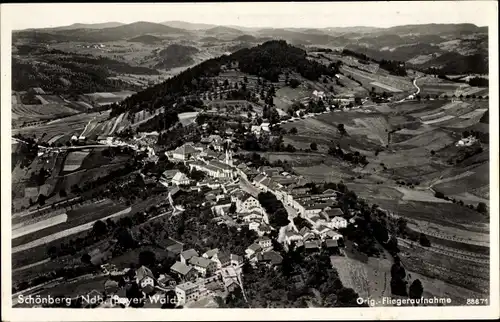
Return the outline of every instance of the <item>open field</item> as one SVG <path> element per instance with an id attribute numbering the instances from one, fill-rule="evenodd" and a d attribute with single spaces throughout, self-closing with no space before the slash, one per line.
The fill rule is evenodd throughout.
<path id="1" fill-rule="evenodd" d="M 56 119 L 56 120 L 34 126 L 29 126 L 21 128 L 12 129 L 12 135 L 18 134 L 18 133 L 24 136 L 32 136 L 34 135 L 38 138 L 43 137 L 42 141 L 46 142 L 57 136 L 63 134 L 70 137 L 73 135 L 79 136 L 85 127 L 91 119 L 104 120 L 109 116 L 109 110 L 101 113 L 84 113 L 63 118 Z M 59 137 L 55 142 L 61 142 L 63 137 Z"/>
<path id="2" fill-rule="evenodd" d="M 89 150 L 85 151 L 81 150 L 83 151 L 75 151 L 69 152 L 67 156 L 66 157 L 63 168 L 64 173 L 65 172 L 69 172 L 74 171 L 80 168 L 82 163 L 84 159 L 90 152 Z"/>

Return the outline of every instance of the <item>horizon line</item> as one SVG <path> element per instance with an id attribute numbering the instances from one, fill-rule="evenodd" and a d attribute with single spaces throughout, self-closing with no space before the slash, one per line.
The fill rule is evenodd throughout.
<path id="1" fill-rule="evenodd" d="M 124 26 L 142 22 L 165 25 L 164 24 L 175 22 L 178 22 L 190 24 L 211 25 L 215 27 L 225 27 L 251 29 L 259 30 L 262 29 L 316 29 L 321 30 L 339 28 L 362 28 L 385 29 L 389 29 L 397 27 L 408 26 L 438 25 L 462 25 L 466 24 L 481 28 L 488 27 L 488 25 L 481 26 L 470 22 L 457 22 L 453 23 L 443 22 L 413 23 L 405 24 L 401 24 L 385 27 L 380 27 L 365 25 L 334 26 L 322 27 L 307 26 L 289 27 L 254 26 L 250 26 L 230 24 L 225 24 L 221 25 L 213 23 L 197 22 L 182 20 L 170 20 L 158 22 L 154 21 L 140 20 L 132 22 L 125 22 L 114 20 L 113 21 L 91 22 L 77 22 L 67 25 L 63 25 L 43 27 L 32 27 L 20 29 L 13 29 L 12 32 L 20 31 L 35 30 L 53 29 L 65 27 L 69 27 L 80 24 L 87 25 L 93 25 L 109 23 L 119 23 L 124 25 Z M 188 31 L 203 30 L 201 29 L 194 29 Z M 108 28 L 115 28 L 113 27 L 105 27 Z"/>

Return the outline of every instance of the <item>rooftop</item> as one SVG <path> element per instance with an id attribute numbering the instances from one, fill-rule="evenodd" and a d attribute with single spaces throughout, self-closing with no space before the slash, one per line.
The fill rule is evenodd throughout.
<path id="1" fill-rule="evenodd" d="M 199 288 L 199 285 L 188 281 L 188 282 L 183 283 L 176 286 L 176 288 L 177 288 L 186 292 L 193 289 Z"/>
<path id="2" fill-rule="evenodd" d="M 188 250 L 182 252 L 181 255 L 183 257 L 187 260 L 194 256 L 198 256 L 198 252 L 196 250 L 192 249 L 188 249 Z"/>
<path id="3" fill-rule="evenodd" d="M 178 261 L 171 266 L 170 270 L 178 273 L 182 275 L 186 275 L 192 268 L 192 267 L 187 265 L 183 263 Z"/>
<path id="4" fill-rule="evenodd" d="M 189 263 L 195 266 L 203 267 L 204 268 L 208 268 L 210 264 L 214 263 L 212 261 L 208 259 L 203 257 L 193 256 L 189 261 Z"/>

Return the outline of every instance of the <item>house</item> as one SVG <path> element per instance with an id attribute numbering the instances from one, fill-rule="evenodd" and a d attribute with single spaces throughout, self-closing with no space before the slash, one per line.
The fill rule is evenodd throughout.
<path id="1" fill-rule="evenodd" d="M 234 266 L 240 266 L 242 265 L 244 261 L 243 257 L 235 254 L 231 254 L 230 257 L 231 261 L 231 265 Z"/>
<path id="2" fill-rule="evenodd" d="M 248 222 L 248 223 L 253 221 L 254 222 L 258 222 L 262 221 L 263 217 L 262 213 L 259 212 L 254 210 L 255 211 L 253 211 L 249 213 L 244 213 L 238 214 L 242 217 L 243 221 Z"/>
<path id="3" fill-rule="evenodd" d="M 310 241 L 308 241 L 304 242 L 304 247 L 307 252 L 316 252 L 319 250 L 320 246 L 318 241 L 312 240 Z"/>
<path id="4" fill-rule="evenodd" d="M 254 197 L 248 193 L 244 193 L 242 194 L 238 194 L 236 198 L 235 199 L 236 209 L 237 213 L 246 213 L 255 210 L 262 212 L 263 210 L 258 200 Z"/>
<path id="5" fill-rule="evenodd" d="M 335 216 L 335 217 L 331 219 L 331 221 L 327 224 L 331 227 L 336 229 L 345 228 L 347 227 L 347 220 L 342 217 L 338 216 Z"/>
<path id="6" fill-rule="evenodd" d="M 175 291 L 177 298 L 178 303 L 179 305 L 183 305 L 191 301 L 195 301 L 199 298 L 200 294 L 200 288 L 199 284 L 191 282 L 186 282 L 176 286 Z"/>
<path id="7" fill-rule="evenodd" d="M 197 271 L 201 273 L 202 276 L 211 276 L 215 272 L 217 268 L 217 264 L 216 262 L 206 258 L 197 256 L 194 256 L 189 259 L 189 264 L 191 264 Z"/>
<path id="8" fill-rule="evenodd" d="M 262 250 L 261 246 L 258 246 L 260 245 L 255 243 L 251 245 L 245 250 L 246 255 L 245 256 L 250 259 L 256 255 L 256 254 L 261 252 Z"/>
<path id="9" fill-rule="evenodd" d="M 161 286 L 166 287 L 172 287 L 176 286 L 176 282 L 175 279 L 171 276 L 167 274 L 160 274 L 159 279 L 158 277 L 157 281 Z"/>
<path id="10" fill-rule="evenodd" d="M 324 246 L 330 253 L 335 252 L 337 252 L 339 246 L 338 244 L 338 240 L 328 239 L 327 238 L 324 242 Z"/>
<path id="11" fill-rule="evenodd" d="M 282 264 L 283 258 L 280 254 L 276 252 L 271 250 L 271 251 L 266 252 L 257 255 L 257 260 L 259 263 L 263 263 L 269 266 L 277 266 Z"/>
<path id="12" fill-rule="evenodd" d="M 217 151 L 222 151 L 224 147 L 224 142 L 222 138 L 218 135 L 210 135 L 208 138 L 210 148 L 211 147 Z"/>
<path id="13" fill-rule="evenodd" d="M 261 127 L 257 125 L 252 125 L 251 128 L 251 132 L 255 134 L 256 135 L 260 135 L 261 133 Z"/>
<path id="14" fill-rule="evenodd" d="M 217 248 L 209 250 L 203 254 L 202 253 L 202 257 L 209 259 L 212 259 L 219 251 L 219 249 Z"/>
<path id="15" fill-rule="evenodd" d="M 323 217 L 328 220 L 332 219 L 336 217 L 341 217 L 344 215 L 342 210 L 340 209 L 342 208 L 333 208 L 329 209 L 325 209 L 322 213 Z"/>
<path id="16" fill-rule="evenodd" d="M 182 263 L 187 264 L 191 258 L 195 256 L 199 256 L 198 252 L 196 250 L 192 249 L 187 249 L 189 250 L 183 251 L 180 255 L 180 259 Z"/>
<path id="17" fill-rule="evenodd" d="M 315 238 L 315 235 L 313 231 L 307 227 L 302 227 L 304 228 L 300 229 L 299 233 L 304 241 Z"/>
<path id="18" fill-rule="evenodd" d="M 155 281 L 154 276 L 151 270 L 144 266 L 140 266 L 136 271 L 136 281 L 137 283 L 141 288 L 145 294 L 148 294 L 154 291 Z"/>
<path id="19" fill-rule="evenodd" d="M 201 151 L 197 149 L 190 144 L 187 144 L 187 143 L 171 152 L 171 157 L 167 152 L 167 157 L 173 161 L 186 161 L 195 157 L 199 155 Z"/>
<path id="20" fill-rule="evenodd" d="M 327 238 L 335 240 L 339 240 L 339 239 L 343 238 L 343 235 L 332 230 L 330 230 L 326 232 L 322 238 Z"/>
<path id="21" fill-rule="evenodd" d="M 240 286 L 234 279 L 230 278 L 224 280 L 224 285 L 227 292 L 232 292 L 237 289 L 241 287 Z"/>
<path id="22" fill-rule="evenodd" d="M 179 186 L 181 185 L 185 185 L 189 184 L 190 181 L 188 177 L 183 173 L 179 171 L 179 172 L 176 173 L 172 179 L 172 184 Z"/>
<path id="23" fill-rule="evenodd" d="M 232 265 L 231 264 L 230 254 L 228 254 L 224 252 L 217 252 L 212 258 L 212 260 L 216 262 L 218 270 L 219 269 Z"/>
<path id="24" fill-rule="evenodd" d="M 324 239 L 330 236 L 331 232 L 333 232 L 330 227 L 329 227 L 325 225 L 320 225 L 313 229 L 313 230 L 316 234 L 320 236 L 321 239 Z"/>
<path id="25" fill-rule="evenodd" d="M 254 221 L 250 221 L 248 225 L 249 230 L 252 230 L 258 233 L 259 233 L 260 221 L 258 221 L 252 220 Z"/>
<path id="26" fill-rule="evenodd" d="M 168 239 L 160 239 L 158 242 L 162 248 L 164 248 L 167 252 L 173 256 L 178 256 L 182 253 L 183 249 L 183 243 L 178 242 L 170 238 L 166 238 Z"/>
<path id="27" fill-rule="evenodd" d="M 262 237 L 263 236 L 271 233 L 271 227 L 266 223 L 261 223 L 257 231 L 258 235 Z"/>
<path id="28" fill-rule="evenodd" d="M 261 127 L 261 131 L 268 132 L 270 131 L 270 123 L 265 122 L 267 123 L 263 123 L 259 126 Z"/>
<path id="29" fill-rule="evenodd" d="M 303 240 L 303 236 L 293 231 L 288 231 L 285 233 L 285 237 L 284 241 L 287 246 L 289 246 L 293 243 L 295 243 Z"/>
<path id="30" fill-rule="evenodd" d="M 261 248 L 265 251 L 266 251 L 273 248 L 271 239 L 267 237 L 260 237 L 255 241 L 260 247 Z"/>
<path id="31" fill-rule="evenodd" d="M 176 275 L 183 280 L 192 280 L 196 278 L 197 276 L 197 271 L 192 267 L 185 264 L 181 262 L 175 262 L 170 269 L 171 272 Z"/>

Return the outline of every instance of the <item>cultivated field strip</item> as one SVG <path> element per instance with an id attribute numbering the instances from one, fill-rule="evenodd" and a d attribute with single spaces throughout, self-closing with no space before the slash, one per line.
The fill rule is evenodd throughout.
<path id="1" fill-rule="evenodd" d="M 429 247 L 425 247 L 421 245 L 416 242 L 410 242 L 406 240 L 402 239 L 398 237 L 398 245 L 400 244 L 410 248 L 418 247 L 427 251 L 433 252 L 438 254 L 442 254 L 448 256 L 477 263 L 485 264 L 489 264 L 489 256 L 487 256 L 480 254 L 469 252 L 434 244 Z"/>
<path id="2" fill-rule="evenodd" d="M 23 223 L 13 226 L 12 237 L 10 238 L 14 239 L 34 232 L 59 224 L 66 222 L 68 217 L 65 213 L 63 214 L 57 215 L 50 218 L 44 219 L 32 224 L 24 225 Z"/>
<path id="3" fill-rule="evenodd" d="M 92 229 L 93 225 L 97 220 L 90 222 L 56 233 L 49 235 L 39 239 L 33 241 L 13 248 L 11 253 L 15 253 L 27 250 L 53 241 L 59 239 L 78 233 L 84 231 Z M 131 211 L 131 207 L 123 210 L 109 216 L 100 219 L 98 219 L 102 221 L 127 214 Z"/>

